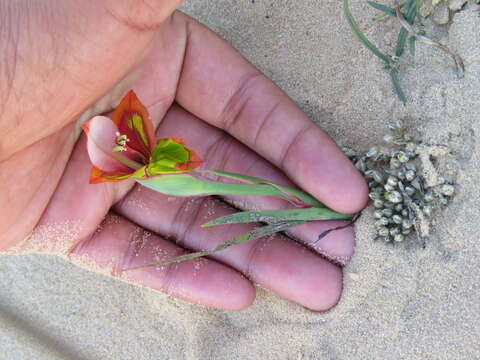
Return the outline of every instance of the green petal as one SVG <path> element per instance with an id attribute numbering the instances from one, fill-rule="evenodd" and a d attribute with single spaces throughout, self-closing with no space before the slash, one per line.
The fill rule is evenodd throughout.
<path id="1" fill-rule="evenodd" d="M 148 166 L 148 171 L 149 175 L 155 175 L 169 173 L 183 172 L 185 170 L 177 169 L 178 165 L 185 163 L 189 161 L 189 152 L 184 145 L 172 139 L 160 139 L 154 149 L 153 149 L 150 163 Z"/>
<path id="2" fill-rule="evenodd" d="M 142 118 L 137 114 L 135 114 L 128 120 L 127 125 L 131 130 L 136 130 L 145 146 L 148 148 L 149 146 L 148 140 L 147 140 L 144 128 Z"/>
<path id="3" fill-rule="evenodd" d="M 166 158 L 170 159 L 179 163 L 183 163 L 189 160 L 189 153 L 184 145 L 172 139 L 160 139 L 152 152 L 152 161 L 154 162 Z"/>

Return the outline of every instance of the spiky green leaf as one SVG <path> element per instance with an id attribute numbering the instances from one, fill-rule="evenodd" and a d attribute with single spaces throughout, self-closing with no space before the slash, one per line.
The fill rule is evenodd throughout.
<path id="1" fill-rule="evenodd" d="M 414 36 L 410 36 L 408 40 L 409 50 L 410 54 L 414 57 L 415 56 L 416 48 L 416 37 Z"/>
<path id="2" fill-rule="evenodd" d="M 218 218 L 214 220 L 202 225 L 204 227 L 226 224 L 241 223 L 263 222 L 268 223 L 276 223 L 288 221 L 300 221 L 333 220 L 331 219 L 344 220 L 351 219 L 354 215 L 339 213 L 326 208 L 304 208 L 302 209 L 279 210 L 267 211 L 248 211 L 236 213 Z"/>
<path id="3" fill-rule="evenodd" d="M 372 1 L 367 1 L 368 4 L 372 7 L 382 12 L 387 15 L 392 16 L 396 16 L 395 9 Z"/>
<path id="4" fill-rule="evenodd" d="M 403 104 L 406 104 L 406 97 L 399 83 L 398 76 L 398 70 L 395 69 L 391 69 L 390 71 L 390 75 L 393 87 L 396 94 Z"/>
<path id="5" fill-rule="evenodd" d="M 357 37 L 371 52 L 382 60 L 387 64 L 391 63 L 391 58 L 379 50 L 364 34 L 360 29 L 358 25 L 350 11 L 349 6 L 349 0 L 343 0 L 343 8 L 345 16 L 352 30 Z"/>
<path id="6" fill-rule="evenodd" d="M 307 221 L 290 221 L 281 223 L 268 225 L 254 229 L 221 244 L 212 250 L 192 253 L 181 256 L 175 258 L 141 266 L 126 270 L 133 270 L 151 267 L 158 267 L 189 260 L 210 255 L 234 245 L 247 242 L 253 240 L 279 232 L 286 230 L 289 228 L 307 223 Z"/>
<path id="7" fill-rule="evenodd" d="M 405 20 L 410 24 L 412 24 L 418 13 L 418 9 L 419 5 L 418 0 L 410 0 L 406 2 L 406 11 Z M 398 57 L 402 56 L 408 35 L 408 31 L 403 26 L 399 33 L 395 51 L 395 55 Z"/>

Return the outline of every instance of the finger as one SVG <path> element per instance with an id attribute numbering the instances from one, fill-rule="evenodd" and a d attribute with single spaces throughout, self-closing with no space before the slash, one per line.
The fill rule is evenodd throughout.
<path id="1" fill-rule="evenodd" d="M 92 269 L 118 277 L 130 282 L 155 289 L 175 297 L 192 303 L 229 310 L 239 310 L 249 306 L 253 302 L 255 295 L 255 290 L 252 284 L 239 273 L 228 267 L 210 259 L 198 259 L 156 268 L 152 267 L 138 270 L 127 270 L 138 266 L 172 258 L 184 254 L 184 250 L 174 244 L 147 231 L 116 214 L 109 213 L 101 225 L 93 234 L 82 241 L 69 253 L 69 259 L 73 262 L 88 269 Z"/>
<path id="2" fill-rule="evenodd" d="M 187 18 L 189 29 L 188 44 L 176 99 L 185 109 L 213 125 L 226 131 L 283 170 L 300 186 L 335 210 L 350 213 L 356 212 L 363 208 L 367 201 L 367 185 L 360 174 L 329 137 L 307 118 L 288 96 L 243 58 L 228 44 L 212 32 L 195 21 Z"/>
<path id="3" fill-rule="evenodd" d="M 211 255 L 211 257 L 243 273 L 256 284 L 273 291 L 279 295 L 314 310 L 327 310 L 336 304 L 340 297 L 342 286 L 342 274 L 341 269 L 297 243 L 291 241 L 280 235 L 273 235 L 233 246 Z M 194 198 L 169 197 L 138 185 L 134 190 L 115 206 L 115 210 L 143 227 L 160 234 L 170 239 L 175 239 L 183 247 L 196 251 L 210 250 L 222 243 L 254 228 L 252 224 L 239 224 L 202 228 L 202 224 L 216 217 L 230 214 L 234 212 L 229 206 L 210 197 Z"/>
<path id="4" fill-rule="evenodd" d="M 88 185 L 90 165 L 85 148 L 85 137 L 81 137 L 60 183 L 33 235 L 16 248 L 12 249 L 13 252 L 39 252 L 65 256 L 74 250 L 79 240 L 87 238 L 95 230 L 99 220 L 103 218 L 112 203 L 132 186 L 128 181 L 115 184 Z M 268 238 L 261 251 L 252 251 L 252 253 L 261 253 L 252 257 L 251 264 L 241 267 L 246 273 L 250 273 L 254 280 L 285 297 L 316 310 L 324 310 L 334 305 L 338 300 L 341 290 L 341 273 L 339 269 L 324 260 L 313 255 L 298 245 L 282 239 L 283 247 L 275 247 L 269 250 Z M 186 232 L 185 224 L 181 217 L 176 219 L 171 217 L 173 209 L 168 197 L 152 192 L 144 198 L 132 197 L 148 189 L 138 186 L 122 203 L 133 208 L 129 214 L 131 218 L 137 217 L 139 221 L 149 220 L 152 231 L 157 226 L 157 230 L 163 229 L 160 225 L 178 226 L 175 231 Z M 103 264 L 101 256 L 111 259 L 114 252 L 103 252 L 99 246 L 95 252 L 98 261 Z M 237 235 L 233 233 L 220 235 L 220 239 L 212 236 L 211 241 L 218 243 Z M 98 262 L 92 261 L 89 265 L 92 270 L 99 270 Z M 140 265 L 151 263 L 153 259 L 146 257 Z M 190 241 L 200 238 L 192 231 Z M 155 209 L 158 205 L 165 205 L 167 210 Z M 233 254 L 232 261 L 243 259 L 239 256 Z M 265 258 L 264 250 L 272 256 L 270 260 Z M 169 228 L 164 228 L 166 234 L 173 235 L 174 231 L 168 232 Z M 245 304 L 248 304 L 249 295 L 245 295 Z M 159 286 L 152 283 L 144 282 L 148 286 Z M 200 229 L 199 224 L 191 224 L 196 229 Z M 247 261 L 249 255 L 244 255 L 243 262 Z M 310 271 L 309 276 L 301 275 L 306 271 Z M 292 262 L 291 266 L 285 267 L 286 262 Z M 200 221 L 207 213 L 199 216 Z M 78 259 L 71 258 L 71 260 L 79 263 Z M 213 306 L 224 306 L 217 304 L 209 303 Z M 144 277 L 150 278 L 149 272 Z M 240 228 L 232 229 L 237 232 Z M 187 199 L 191 202 L 197 200 Z M 207 241 L 206 246 L 211 245 Z M 260 244 L 257 249 L 261 249 Z"/>
<path id="5" fill-rule="evenodd" d="M 64 172 L 64 168 L 74 144 L 74 139 L 67 136 L 72 130 L 73 126 L 67 126 L 50 139 L 44 139 L 16 154 L 7 160 L 0 163 L 0 252 L 14 245 L 26 237 L 36 225 L 52 194 L 55 190 L 58 182 Z"/>
<path id="6" fill-rule="evenodd" d="M 204 159 L 203 168 L 220 170 L 258 177 L 269 180 L 273 182 L 291 186 L 295 186 L 282 172 L 248 148 L 224 132 L 205 123 L 178 106 L 174 106 L 167 114 L 157 132 L 157 137 L 166 138 L 174 136 L 181 136 L 188 146 L 201 154 Z M 343 264 L 352 256 L 354 247 L 354 236 L 352 227 L 332 232 L 318 241 L 319 234 L 347 223 L 343 221 L 319 221 L 289 229 L 289 233 L 304 243 L 311 246 L 318 252 L 330 258 Z M 223 196 L 237 208 L 248 210 L 276 210 L 293 208 L 290 203 L 282 199 L 269 196 Z"/>
<path id="7" fill-rule="evenodd" d="M 78 142 L 60 182 L 48 206 L 31 235 L 19 244 L 8 249 L 8 253 L 25 253 L 30 252 L 51 254 L 66 257 L 73 262 L 88 269 L 115 275 L 136 283 L 169 293 L 174 296 L 199 304 L 227 309 L 240 309 L 249 306 L 255 295 L 251 283 L 240 274 L 227 267 L 210 260 L 191 262 L 159 270 L 147 269 L 122 273 L 122 269 L 160 260 L 162 255 L 174 257 L 181 254 L 181 249 L 167 241 L 146 232 L 124 219 L 110 215 L 97 230 L 97 226 L 107 213 L 112 203 L 129 190 L 134 182 L 128 181 L 119 183 L 90 185 L 88 181 L 91 166 L 86 149 L 86 139 L 83 135 Z M 136 234 L 146 239 L 143 245 L 135 249 L 139 238 Z"/>
<path id="8" fill-rule="evenodd" d="M 113 1 L 85 1 L 81 3 L 74 1 L 55 2 L 58 11 L 54 11 L 46 5 L 39 9 L 40 3 L 15 2 L 8 6 L 4 17 L 10 19 L 0 31 L 5 40 L 0 42 L 6 60 L 0 63 L 0 72 L 6 76 L 6 87 L 0 86 L 0 102 L 3 116 L 0 122 L 0 182 L 2 190 L 0 197 L 0 208 L 9 209 L 0 222 L 0 232 L 3 236 L 0 242 L 0 248 L 7 248 L 27 237 L 41 216 L 56 188 L 80 132 L 73 122 L 80 116 L 80 121 L 109 110 L 116 105 L 125 92 L 133 87 L 151 111 L 165 112 L 173 100 L 181 67 L 186 38 L 185 26 L 174 19 L 160 23 L 159 32 L 154 31 L 156 20 L 162 21 L 178 2 L 177 0 L 153 1 Z M 22 27 L 30 31 L 8 31 L 11 25 Z M 26 9 L 17 8 L 26 5 Z M 21 189 L 21 194 L 14 189 Z"/>
<path id="9" fill-rule="evenodd" d="M 112 204 L 128 192 L 134 183 L 133 179 L 115 183 L 89 184 L 90 171 L 92 167 L 86 148 L 86 136 L 82 135 L 77 143 L 68 161 L 68 165 L 64 171 L 58 184 L 46 207 L 31 234 L 8 251 L 17 253 L 36 252 L 47 253 L 57 255 L 65 255 L 77 242 L 92 233 L 108 212 Z M 44 177 L 48 183 L 50 173 Z"/>

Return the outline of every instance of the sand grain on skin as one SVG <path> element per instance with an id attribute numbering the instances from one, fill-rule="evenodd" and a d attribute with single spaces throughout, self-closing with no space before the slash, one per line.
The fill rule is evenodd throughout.
<path id="1" fill-rule="evenodd" d="M 26 253 L 39 253 L 56 255 L 63 254 L 67 254 L 70 249 L 74 246 L 82 230 L 82 225 L 81 221 L 73 220 L 67 220 L 67 221 L 38 225 L 27 238 L 14 247 L 8 249 L 8 253 L 14 254 L 19 252 Z"/>

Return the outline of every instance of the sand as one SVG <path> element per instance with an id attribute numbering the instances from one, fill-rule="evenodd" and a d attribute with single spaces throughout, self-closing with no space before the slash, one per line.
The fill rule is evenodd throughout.
<path id="1" fill-rule="evenodd" d="M 438 49 L 418 44 L 415 66 L 404 70 L 401 80 L 410 101 L 404 108 L 393 95 L 388 77 L 381 65 L 354 38 L 342 16 L 339 1 L 212 1 L 189 1 L 182 9 L 219 33 L 280 86 L 320 125 L 340 143 L 362 150 L 380 142 L 388 121 L 403 118 L 410 130 L 427 143 L 449 146 L 454 160 L 448 171 L 458 182 L 457 194 L 450 206 L 438 217 L 425 246 L 412 242 L 393 247 L 372 240 L 373 228 L 369 208 L 356 225 L 357 243 L 355 255 L 345 269 L 344 295 L 338 306 L 328 313 L 314 313 L 260 289 L 253 307 L 241 312 L 229 312 L 197 307 L 152 291 L 80 269 L 55 257 L 37 255 L 0 257 L 0 358 L 5 359 L 473 359 L 480 359 L 479 243 L 480 217 L 480 153 L 476 136 L 480 133 L 480 15 L 474 6 L 468 6 L 455 15 L 450 27 L 436 28 L 429 21 L 425 21 L 425 31 L 459 53 L 465 61 L 466 73 L 462 80 L 455 79 L 452 61 Z M 374 11 L 368 8 L 363 0 L 352 1 L 352 10 L 369 37 L 385 49 L 394 42 L 397 26 L 393 21 L 373 22 Z"/>

